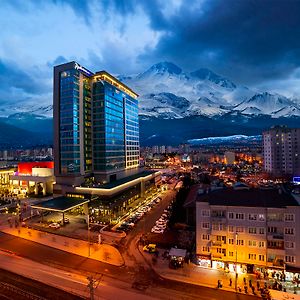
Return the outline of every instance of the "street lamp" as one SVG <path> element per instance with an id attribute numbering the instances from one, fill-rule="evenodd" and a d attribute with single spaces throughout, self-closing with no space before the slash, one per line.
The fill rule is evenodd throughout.
<path id="1" fill-rule="evenodd" d="M 88 211 L 87 219 L 88 223 L 87 221 L 88 225 L 87 223 L 88 227 L 88 257 L 90 257 L 90 224 L 89 213 Z"/>
<path id="2" fill-rule="evenodd" d="M 235 289 L 237 293 L 237 285 L 238 279 L 237 264 L 237 239 L 238 235 L 236 231 L 235 238 L 235 245 L 236 243 L 235 248 L 236 248 L 235 251 L 236 249 L 235 253 L 236 251 L 235 260 Z"/>

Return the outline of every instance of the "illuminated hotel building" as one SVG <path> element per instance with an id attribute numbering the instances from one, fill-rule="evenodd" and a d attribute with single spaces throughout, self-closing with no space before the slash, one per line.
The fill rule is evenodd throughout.
<path id="1" fill-rule="evenodd" d="M 136 206 L 140 198 L 144 198 L 146 194 L 155 189 L 160 175 L 156 172 L 142 170 L 139 166 L 139 132 L 138 109 L 138 95 L 127 86 L 105 71 L 93 73 L 75 62 L 70 62 L 54 67 L 54 103 L 53 107 L 54 115 L 54 173 L 56 180 L 53 190 L 56 195 L 88 197 L 96 201 L 91 201 L 90 206 L 96 210 L 100 209 L 102 216 L 106 216 L 110 221 L 119 218 L 128 210 Z"/>
<path id="2" fill-rule="evenodd" d="M 278 269 L 290 271 L 300 267 L 300 233 L 298 229 L 300 225 L 300 199 L 277 189 L 243 189 L 239 190 L 229 189 L 224 189 L 198 195 L 196 205 L 196 250 L 200 264 L 207 267 L 227 269 L 233 272 L 236 264 L 238 272 L 253 272 L 257 268 Z"/>
<path id="3" fill-rule="evenodd" d="M 93 175 L 97 181 L 110 182 L 137 172 L 139 165 L 139 135 L 138 112 L 138 95 L 107 72 L 101 71 L 94 74 L 74 61 L 54 67 L 54 116 L 55 136 L 54 140 L 55 172 L 57 183 L 64 182 L 76 184 L 81 184 L 87 175 Z"/>

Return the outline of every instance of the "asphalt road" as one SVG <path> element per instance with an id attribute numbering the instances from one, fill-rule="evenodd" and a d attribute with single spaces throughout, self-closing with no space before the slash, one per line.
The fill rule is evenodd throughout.
<path id="1" fill-rule="evenodd" d="M 168 204 L 175 195 L 174 191 L 170 190 L 165 195 L 160 203 L 146 215 L 128 235 L 121 249 L 125 257 L 128 262 L 127 267 L 116 267 L 90 259 L 85 258 L 16 237 L 0 233 L 0 249 L 6 249 L 18 255 L 7 255 L 0 251 L 0 266 L 6 264 L 7 268 L 17 273 L 22 271 L 27 277 L 32 274 L 45 283 L 51 285 L 55 285 L 62 288 L 76 291 L 86 289 L 86 275 L 93 274 L 98 278 L 103 273 L 102 282 L 99 287 L 102 291 L 106 285 L 106 294 L 102 293 L 100 299 L 116 299 L 120 297 L 127 299 L 146 299 L 148 295 L 151 299 L 183 299 L 188 300 L 192 299 L 215 300 L 223 299 L 234 300 L 242 300 L 255 299 L 253 296 L 245 295 L 178 282 L 162 279 L 146 264 L 144 259 L 137 249 L 136 244 L 142 234 L 150 231 L 155 222 L 161 215 Z M 22 260 L 22 266 L 18 265 Z M 110 298 L 112 294 L 114 298 Z"/>
<path id="2" fill-rule="evenodd" d="M 241 295 L 237 295 L 233 293 L 220 290 L 207 288 L 185 284 L 177 283 L 166 280 L 157 280 L 147 289 L 143 292 L 132 289 L 131 286 L 114 278 L 104 276 L 102 277 L 98 274 L 94 274 L 95 278 L 99 280 L 99 284 L 95 291 L 95 299 L 105 299 L 112 300 L 120 298 L 125 300 L 154 299 L 183 299 L 188 300 L 192 299 L 215 300 L 221 299 L 236 300 L 240 299 L 243 300 L 253 299 L 253 296 Z M 0 252 L 0 264 L 3 269 L 7 269 L 27 277 L 38 280 L 46 284 L 60 288 L 78 295 L 88 297 L 89 293 L 87 286 L 88 282 L 85 275 L 80 274 L 69 271 L 59 269 L 32 261 L 12 254 Z M 122 276 L 126 276 L 125 271 Z"/>

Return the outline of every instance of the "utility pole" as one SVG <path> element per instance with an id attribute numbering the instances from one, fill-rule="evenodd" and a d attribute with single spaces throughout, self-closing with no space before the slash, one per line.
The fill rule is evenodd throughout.
<path id="1" fill-rule="evenodd" d="M 87 287 L 89 288 L 90 294 L 90 300 L 94 300 L 95 299 L 94 296 L 95 288 L 96 290 L 99 285 L 103 276 L 103 274 L 101 274 L 99 278 L 100 279 L 94 279 L 92 275 L 87 277 L 88 283 Z"/>
<path id="2" fill-rule="evenodd" d="M 94 289 L 95 289 L 94 285 L 96 281 L 94 280 L 92 276 L 88 276 L 87 279 L 89 283 L 88 283 L 87 287 L 89 288 L 90 292 L 90 300 L 94 300 Z"/>
<path id="3" fill-rule="evenodd" d="M 90 257 L 90 222 L 89 217 L 89 213 L 88 211 L 87 219 L 88 223 L 87 221 L 88 225 L 87 223 L 88 227 L 88 257 Z"/>

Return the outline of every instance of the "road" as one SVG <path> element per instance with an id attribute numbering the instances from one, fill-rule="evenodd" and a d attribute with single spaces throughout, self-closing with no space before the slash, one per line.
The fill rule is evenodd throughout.
<path id="1" fill-rule="evenodd" d="M 8 253 L 2 252 L 0 256 L 0 262 L 1 268 L 12 271 L 28 278 L 38 280 L 52 286 L 63 289 L 76 295 L 87 297 L 89 297 L 89 291 L 87 287 L 88 281 L 86 276 L 58 269 L 45 265 Z M 111 279 L 96 274 L 95 279 L 99 279 L 99 284 L 97 288 L 95 288 L 95 299 L 114 299 L 121 297 L 125 300 L 137 300 L 141 298 L 141 294 L 112 286 L 110 284 Z M 150 297 L 143 295 L 143 299 L 150 300 Z M 119 282 L 119 286 L 123 287 L 123 284 Z"/>
<path id="2" fill-rule="evenodd" d="M 0 248 L 9 250 L 14 252 L 18 255 L 12 255 L 4 253 L 0 251 L 0 266 L 12 271 L 28 277 L 35 277 L 35 279 L 42 281 L 46 284 L 59 287 L 63 289 L 87 296 L 88 292 L 86 287 L 87 283 L 86 276 L 91 274 L 97 278 L 103 273 L 101 282 L 96 291 L 96 296 L 100 299 L 115 299 L 119 297 L 126 299 L 161 299 L 165 300 L 172 299 L 176 300 L 183 299 L 188 300 L 192 299 L 215 300 L 213 299 L 244 300 L 253 299 L 253 296 L 243 295 L 238 295 L 234 293 L 168 280 L 162 279 L 148 266 L 143 257 L 137 249 L 136 244 L 142 234 L 149 231 L 176 193 L 170 189 L 165 195 L 160 203 L 142 219 L 132 231 L 128 235 L 123 246 L 123 250 L 125 257 L 128 262 L 126 267 L 117 267 L 82 257 L 2 233 L 0 233 Z"/>
<path id="3" fill-rule="evenodd" d="M 170 203 L 175 197 L 176 193 L 173 189 L 173 183 L 171 187 L 170 185 L 170 190 L 166 191 L 163 195 L 159 195 L 162 199 L 151 211 L 147 213 L 145 217 L 140 220 L 137 224 L 127 235 L 125 239 L 125 243 L 123 249 L 124 249 L 123 253 L 122 253 L 127 265 L 131 266 L 135 264 L 141 265 L 146 263 L 143 258 L 140 254 L 137 248 L 137 243 L 142 235 L 150 232 L 155 223 L 160 217 L 163 213 L 164 210 Z"/>
<path id="4" fill-rule="evenodd" d="M 94 279 L 100 279 L 100 283 L 95 290 L 95 299 L 106 299 L 111 300 L 121 298 L 125 300 L 154 299 L 184 299 L 188 300 L 193 299 L 214 300 L 223 299 L 234 300 L 243 299 L 247 300 L 254 297 L 243 295 L 238 295 L 220 290 L 176 283 L 167 280 L 162 282 L 157 282 L 144 292 L 139 292 L 131 288 L 131 286 L 122 281 L 106 276 L 101 277 L 99 274 L 94 274 Z M 1 268 L 9 270 L 29 278 L 34 279 L 55 287 L 60 288 L 78 295 L 89 297 L 89 292 L 86 286 L 88 282 L 85 275 L 80 274 L 70 271 L 63 270 L 29 260 L 10 253 L 0 252 L 0 262 Z"/>

